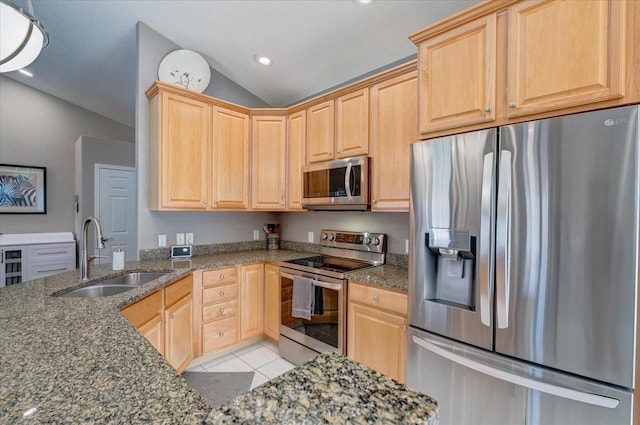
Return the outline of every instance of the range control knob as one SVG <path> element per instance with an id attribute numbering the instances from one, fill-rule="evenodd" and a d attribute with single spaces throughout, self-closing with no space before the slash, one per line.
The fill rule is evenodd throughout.
<path id="1" fill-rule="evenodd" d="M 377 237 L 373 239 L 373 244 L 377 246 L 378 245 L 380 245 L 381 241 L 380 242 L 380 238 Z"/>
<path id="2" fill-rule="evenodd" d="M 321 236 L 321 237 L 323 240 L 327 240 L 328 236 L 326 233 L 322 233 Z"/>
<path id="3" fill-rule="evenodd" d="M 335 239 L 335 235 L 334 234 L 330 234 L 329 236 L 329 240 L 332 241 Z"/>
<path id="4" fill-rule="evenodd" d="M 372 241 L 371 237 L 366 237 L 365 241 L 365 245 L 369 245 Z"/>

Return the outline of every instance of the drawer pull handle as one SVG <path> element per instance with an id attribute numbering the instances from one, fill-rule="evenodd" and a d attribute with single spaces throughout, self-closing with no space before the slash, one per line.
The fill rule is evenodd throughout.
<path id="1" fill-rule="evenodd" d="M 224 333 L 222 332 L 220 332 L 219 335 L 219 337 L 224 337 Z"/>
<path id="2" fill-rule="evenodd" d="M 373 296 L 373 301 L 377 303 L 379 301 L 379 297 L 376 295 Z"/>
<path id="3" fill-rule="evenodd" d="M 225 295 L 226 294 L 222 291 L 220 291 L 220 295 L 221 297 Z"/>
<path id="4" fill-rule="evenodd" d="M 225 312 L 224 308 L 221 308 L 220 311 L 220 313 L 224 314 L 224 310 Z"/>

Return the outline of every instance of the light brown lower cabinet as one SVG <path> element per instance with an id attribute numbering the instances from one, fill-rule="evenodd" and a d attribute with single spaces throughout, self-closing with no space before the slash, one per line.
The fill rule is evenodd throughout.
<path id="1" fill-rule="evenodd" d="M 264 279 L 264 333 L 277 342 L 279 338 L 280 314 L 280 280 L 279 267 L 271 264 L 265 264 Z"/>
<path id="2" fill-rule="evenodd" d="M 407 333 L 407 295 L 400 293 L 360 284 L 349 282 L 349 296 L 347 326 L 347 353 L 348 357 L 398 381 L 405 383 L 406 379 Z"/>
<path id="3" fill-rule="evenodd" d="M 123 314 L 138 330 L 178 372 L 182 372 L 193 358 L 193 303 L 192 299 L 193 277 L 189 275 L 133 304 L 122 309 Z"/>
<path id="4" fill-rule="evenodd" d="M 263 325 L 264 279 L 264 267 L 263 263 L 256 264 L 244 265 L 241 268 L 240 293 L 240 340 L 244 340 L 259 335 L 263 333 Z"/>

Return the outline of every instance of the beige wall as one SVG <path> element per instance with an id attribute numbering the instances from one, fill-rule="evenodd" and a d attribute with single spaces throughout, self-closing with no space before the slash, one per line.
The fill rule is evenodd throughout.
<path id="1" fill-rule="evenodd" d="M 7 233 L 74 231 L 74 143 L 82 135 L 114 139 L 133 142 L 135 131 L 131 128 L 0 75 L 0 163 L 47 167 L 47 214 L 43 215 L 22 214 L 10 215 L 4 214 L 0 215 L 0 232 Z"/>

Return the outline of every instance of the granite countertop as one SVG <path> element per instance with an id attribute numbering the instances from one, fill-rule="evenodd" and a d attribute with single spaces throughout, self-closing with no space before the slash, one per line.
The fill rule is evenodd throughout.
<path id="1" fill-rule="evenodd" d="M 438 404 L 428 396 L 416 392 L 399 383 L 349 359 L 334 353 L 326 353 L 239 397 L 211 412 L 205 422 L 209 424 L 431 424 L 435 422 Z"/>
<path id="2" fill-rule="evenodd" d="M 201 423 L 211 409 L 197 392 L 190 387 L 118 310 L 194 270 L 266 261 L 277 262 L 309 255 L 301 252 L 257 250 L 198 257 L 185 261 L 158 260 L 126 263 L 126 270 L 170 271 L 166 276 L 122 294 L 101 298 L 77 298 L 53 297 L 49 295 L 87 285 L 80 283 L 77 270 L 0 289 L 0 423 L 48 423 L 157 423 L 178 424 Z M 124 273 L 111 271 L 110 267 L 94 266 L 91 270 L 92 279 Z M 31 416 L 23 417 L 24 413 L 33 408 L 37 409 Z"/>
<path id="3" fill-rule="evenodd" d="M 382 266 L 366 268 L 351 272 L 346 273 L 346 277 L 351 281 L 356 281 L 370 284 L 395 291 L 406 293 L 408 289 L 408 271 L 406 267 L 390 265 L 384 265 Z"/>
<path id="4" fill-rule="evenodd" d="M 0 289 L 0 423 L 169 423 L 202 423 L 210 412 L 210 407 L 176 372 L 118 310 L 196 270 L 260 262 L 278 262 L 309 256 L 307 252 L 283 250 L 271 251 L 263 249 L 194 257 L 189 260 L 172 261 L 168 259 L 128 262 L 124 271 L 115 272 L 108 266 L 92 266 L 91 272 L 92 281 L 132 271 L 167 271 L 167 275 L 122 294 L 100 298 L 73 298 L 52 296 L 89 284 L 80 282 L 77 270 Z M 382 286 L 399 278 L 402 267 L 382 266 L 350 274 L 352 279 L 365 280 Z M 310 371 L 303 367 L 277 381 L 283 385 L 293 385 L 292 380 L 320 372 L 317 364 Z M 341 377 L 348 388 L 354 378 Z M 402 385 L 388 379 L 384 386 Z M 344 372 L 356 366 L 342 365 Z M 336 384 L 327 383 L 334 391 Z M 333 359 L 324 361 L 340 362 Z"/>

